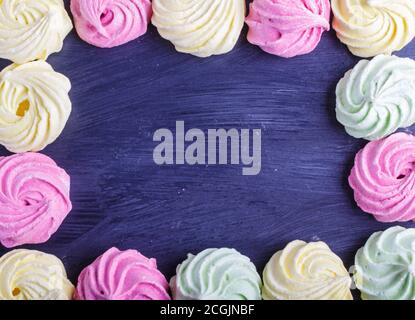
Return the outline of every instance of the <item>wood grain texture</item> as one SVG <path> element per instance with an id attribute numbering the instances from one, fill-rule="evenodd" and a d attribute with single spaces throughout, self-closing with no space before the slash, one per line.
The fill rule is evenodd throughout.
<path id="1" fill-rule="evenodd" d="M 194 253 L 209 247 L 234 247 L 251 258 L 261 272 L 270 256 L 292 239 L 323 240 L 350 266 L 357 250 L 374 231 L 385 229 L 391 225 L 379 223 L 356 207 L 346 180 L 355 154 L 366 142 L 349 137 L 335 119 L 335 87 L 337 82 L 357 61 L 337 39 L 334 32 L 325 33 L 319 46 L 312 54 L 288 60 L 271 56 L 246 42 L 246 29 L 235 50 L 224 56 L 201 59 L 178 53 L 151 27 L 145 36 L 124 46 L 108 50 L 95 48 L 82 42 L 73 31 L 65 42 L 63 51 L 50 57 L 48 61 L 72 80 L 73 112 L 62 136 L 44 151 L 70 173 L 72 181 L 72 197 L 74 208 L 57 233 L 46 244 L 26 247 L 56 254 L 64 261 L 71 279 L 75 282 L 80 270 L 110 247 L 117 246 L 121 249 L 134 248 L 151 257 L 156 257 L 160 268 L 168 278 L 174 275 L 176 265 L 183 260 L 188 252 Z M 241 166 L 182 166 L 160 167 L 153 164 L 152 151 L 156 144 L 151 140 L 154 130 L 164 127 L 173 128 L 176 120 L 184 120 L 188 128 L 262 128 L 263 152 L 262 173 L 254 177 L 241 176 Z M 415 58 L 415 42 L 397 55 Z M 2 68 L 9 63 L 1 61 Z M 1 155 L 8 155 L 2 148 Z"/>

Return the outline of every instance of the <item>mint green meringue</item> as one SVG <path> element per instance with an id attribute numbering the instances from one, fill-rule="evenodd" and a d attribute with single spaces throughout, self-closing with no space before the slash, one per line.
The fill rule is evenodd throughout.
<path id="1" fill-rule="evenodd" d="M 174 300 L 261 300 L 261 293 L 262 281 L 254 265 L 249 258 L 241 254 L 234 249 L 222 248 L 220 249 L 207 249 L 196 255 L 189 254 L 187 259 L 177 267 L 177 275 L 171 279 L 171 286 Z"/>
<path id="2" fill-rule="evenodd" d="M 363 248 L 358 251 L 355 258 L 355 272 L 354 277 L 357 288 L 361 291 L 363 300 L 415 300 L 415 229 L 408 229 L 398 226 L 390 228 L 383 232 L 374 233 L 368 240 Z"/>
<path id="3" fill-rule="evenodd" d="M 336 115 L 338 120 L 345 128 L 347 133 L 356 138 L 363 138 L 369 140 L 378 140 L 391 134 L 399 128 L 406 128 L 415 123 L 415 61 L 411 59 L 384 55 L 380 55 L 371 60 L 362 60 L 351 70 L 347 72 L 337 85 L 336 94 Z"/>

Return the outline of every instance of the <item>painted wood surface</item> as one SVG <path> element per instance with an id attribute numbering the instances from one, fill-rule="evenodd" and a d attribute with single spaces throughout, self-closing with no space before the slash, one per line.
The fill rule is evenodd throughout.
<path id="1" fill-rule="evenodd" d="M 204 59 L 177 53 L 169 43 L 159 37 L 155 28 L 150 27 L 149 32 L 138 40 L 114 49 L 99 49 L 82 42 L 74 32 L 66 39 L 63 51 L 50 57 L 48 62 L 71 79 L 73 87 L 70 95 L 73 102 L 73 112 L 62 136 L 44 151 L 70 173 L 72 180 L 71 196 L 74 208 L 57 233 L 45 244 L 24 247 L 54 253 L 64 261 L 71 279 L 75 282 L 80 270 L 111 246 L 117 246 L 121 249 L 134 248 L 148 256 L 157 258 L 159 267 L 169 278 L 174 275 L 176 265 L 183 260 L 188 252 L 195 253 L 209 247 L 234 247 L 251 258 L 261 272 L 270 256 L 292 239 L 323 240 L 350 266 L 357 250 L 374 231 L 385 229 L 391 225 L 379 223 L 356 207 L 347 179 L 355 154 L 366 142 L 349 137 L 335 119 L 335 86 L 344 73 L 358 62 L 337 39 L 334 32 L 326 33 L 319 46 L 312 54 L 288 60 L 268 55 L 246 41 L 246 28 L 234 51 L 226 55 Z M 262 173 L 256 177 L 243 177 L 239 166 L 182 166 L 160 167 L 153 163 L 152 152 L 156 144 L 151 138 L 157 128 L 174 128 L 175 120 L 183 120 L 188 128 L 262 128 Z M 415 58 L 415 42 L 397 55 Z M 1 60 L 1 68 L 9 63 Z M 9 154 L 2 148 L 0 155 Z"/>

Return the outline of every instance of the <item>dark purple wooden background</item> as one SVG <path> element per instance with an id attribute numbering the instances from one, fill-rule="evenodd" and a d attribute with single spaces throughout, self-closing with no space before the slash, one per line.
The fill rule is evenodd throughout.
<path id="1" fill-rule="evenodd" d="M 337 82 L 359 59 L 351 55 L 332 32 L 325 34 L 318 48 L 312 54 L 288 60 L 268 55 L 246 41 L 246 28 L 234 51 L 226 55 L 202 59 L 179 53 L 151 27 L 145 36 L 124 46 L 108 50 L 95 48 L 81 41 L 74 32 L 66 39 L 63 51 L 47 59 L 56 70 L 68 76 L 72 82 L 73 111 L 63 135 L 44 151 L 70 173 L 72 180 L 72 197 L 74 208 L 57 233 L 45 244 L 25 247 L 54 253 L 64 261 L 70 278 L 75 282 L 80 271 L 108 248 L 116 246 L 121 249 L 134 248 L 148 256 L 157 258 L 159 266 L 168 278 L 174 275 L 176 265 L 183 260 L 188 252 L 194 253 L 209 247 L 234 247 L 251 258 L 260 272 L 271 255 L 292 239 L 323 240 L 350 266 L 357 250 L 374 231 L 385 229 L 390 225 L 377 223 L 372 217 L 360 211 L 354 203 L 347 181 L 355 153 L 366 143 L 348 136 L 335 119 L 335 87 Z M 160 167 L 153 164 L 152 153 L 155 144 L 151 141 L 154 130 L 164 127 L 173 128 L 176 120 L 184 120 L 188 128 L 263 128 L 263 168 L 260 176 L 243 177 L 239 166 L 182 166 Z M 415 42 L 397 55 L 415 58 Z M 2 68 L 9 63 L 1 61 Z M 2 148 L 1 155 L 8 155 Z"/>

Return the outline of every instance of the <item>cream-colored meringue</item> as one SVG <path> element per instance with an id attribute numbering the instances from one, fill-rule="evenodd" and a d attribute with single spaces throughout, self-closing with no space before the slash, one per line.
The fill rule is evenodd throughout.
<path id="1" fill-rule="evenodd" d="M 332 252 L 325 242 L 314 242 L 308 243 L 297 240 L 290 243 L 282 250 L 277 252 L 270 260 L 266 266 L 263 275 L 264 288 L 262 293 L 265 300 L 352 300 L 352 295 L 350 289 L 352 281 L 340 258 Z"/>
<path id="2" fill-rule="evenodd" d="M 11 251 L 0 258 L 0 300 L 71 300 L 73 297 L 74 287 L 67 278 L 66 272 L 63 264 L 56 256 L 37 251 L 21 249 Z"/>
<path id="3" fill-rule="evenodd" d="M 3 70 L 0 74 L 0 143 L 12 152 L 18 153 L 30 151 L 39 151 L 43 149 L 49 144 L 55 141 L 62 131 L 67 121 L 71 111 L 71 102 L 68 95 L 71 85 L 69 79 L 63 75 L 54 71 L 50 65 L 46 62 L 40 60 L 20 65 L 14 64 Z"/>
<path id="4" fill-rule="evenodd" d="M 246 5 L 244 0 L 153 0 L 153 15 L 152 22 L 157 28 L 161 36 L 174 44 L 177 51 L 192 54 L 199 57 L 208 57 L 212 55 L 218 55 L 227 53 L 233 49 L 239 37 L 244 24 Z"/>
<path id="5" fill-rule="evenodd" d="M 355 55 L 361 57 L 372 57 L 381 54 L 390 54 L 403 48 L 415 37 L 415 1 L 411 0 L 331 0 L 334 17 L 333 26 L 340 41 L 347 45 L 351 52 Z"/>
<path id="6" fill-rule="evenodd" d="M 63 41 L 72 28 L 72 23 L 70 18 L 65 9 L 63 0 L 4 0 L 0 2 L 0 58 L 4 58 L 20 64 L 38 59 L 46 59 L 50 54 L 61 51 L 63 45 Z"/>

